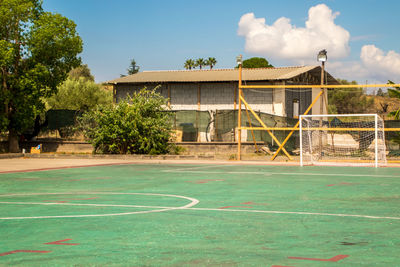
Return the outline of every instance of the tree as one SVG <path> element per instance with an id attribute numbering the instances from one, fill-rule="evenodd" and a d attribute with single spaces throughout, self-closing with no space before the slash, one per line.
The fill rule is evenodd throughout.
<path id="1" fill-rule="evenodd" d="M 376 94 L 376 96 L 386 97 L 384 96 L 386 96 L 382 89 L 383 88 L 379 88 Z"/>
<path id="2" fill-rule="evenodd" d="M 68 73 L 68 77 L 71 79 L 73 79 L 77 80 L 82 77 L 86 80 L 94 82 L 95 81 L 94 77 L 91 73 L 90 69 L 89 69 L 87 64 L 84 64 L 73 69 Z"/>
<path id="3" fill-rule="evenodd" d="M 245 68 L 269 68 L 274 67 L 264 58 L 256 57 L 252 57 L 252 58 L 244 60 L 242 64 L 242 67 Z"/>
<path id="4" fill-rule="evenodd" d="M 0 6 L 0 86 L 1 90 L 0 101 L 3 105 L 0 111 L 0 126 L 2 131 L 8 131 L 9 152 L 19 152 L 18 136 L 33 125 L 35 117 L 44 109 L 43 97 L 48 97 L 55 93 L 59 84 L 67 78 L 67 74 L 72 68 L 80 65 L 81 60 L 77 56 L 82 50 L 82 41 L 75 29 L 75 23 L 59 14 L 54 14 L 42 11 L 42 0 L 2 0 Z"/>
<path id="5" fill-rule="evenodd" d="M 187 59 L 184 64 L 185 69 L 190 70 L 193 68 L 195 68 L 196 65 L 194 60 L 190 59 Z"/>
<path id="6" fill-rule="evenodd" d="M 58 88 L 58 92 L 46 100 L 49 108 L 52 109 L 66 109 L 84 111 L 95 109 L 97 105 L 112 105 L 112 93 L 104 89 L 98 84 L 92 81 L 88 80 L 84 77 L 81 77 L 77 79 L 73 79 L 69 78 L 62 84 Z"/>
<path id="7" fill-rule="evenodd" d="M 169 113 L 164 112 L 167 100 L 155 91 L 156 89 L 150 91 L 145 88 L 129 97 L 125 100 L 114 106 L 98 106 L 95 110 L 85 113 L 80 120 L 81 127 L 85 135 L 93 146 L 94 152 L 120 154 L 163 154 L 169 152 L 170 146 L 168 142 L 171 136 L 172 122 Z"/>
<path id="8" fill-rule="evenodd" d="M 198 58 L 195 62 L 197 67 L 198 65 L 201 71 L 202 67 L 202 66 L 206 65 L 206 63 L 204 59 L 202 58 Z"/>
<path id="9" fill-rule="evenodd" d="M 206 65 L 210 67 L 211 70 L 215 65 L 216 65 L 217 61 L 214 57 L 209 57 L 206 61 Z"/>
<path id="10" fill-rule="evenodd" d="M 349 114 L 362 113 L 366 112 L 374 106 L 374 98 L 369 98 L 364 94 L 364 90 L 361 88 L 337 88 L 332 90 L 329 90 L 328 95 L 328 103 L 335 106 L 337 113 L 342 114 Z M 340 84 L 349 85 L 356 85 L 357 83 L 356 81 L 348 82 L 350 81 L 337 79 Z"/>
<path id="11" fill-rule="evenodd" d="M 128 75 L 130 75 L 135 74 L 139 72 L 140 67 L 136 65 L 136 61 L 133 59 L 132 58 L 129 68 L 127 69 Z"/>
<path id="12" fill-rule="evenodd" d="M 395 88 L 388 89 L 388 93 L 391 98 L 396 98 L 400 99 L 400 87 L 393 87 Z M 394 116 L 395 119 L 400 119 L 400 106 L 398 109 L 389 113 L 389 115 Z M 395 83 L 389 80 L 388 82 L 389 84 L 393 84 Z"/>

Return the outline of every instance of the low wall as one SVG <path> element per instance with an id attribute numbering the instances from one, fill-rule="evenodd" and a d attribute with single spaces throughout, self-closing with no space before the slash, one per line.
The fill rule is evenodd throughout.
<path id="1" fill-rule="evenodd" d="M 26 153 L 30 153 L 32 147 L 36 147 L 41 144 L 42 153 L 77 153 L 75 154 L 84 153 L 92 153 L 92 145 L 86 142 L 79 141 L 43 140 L 37 141 L 26 141 L 20 143 L 20 150 L 25 149 Z M 237 153 L 237 143 L 229 142 L 209 142 L 205 143 L 191 142 L 180 142 L 175 144 L 184 150 L 179 154 L 186 155 L 228 155 Z M 251 153 L 255 152 L 254 142 L 243 142 L 241 149 L 242 153 Z M 6 152 L 7 142 L 0 142 L 0 152 Z M 263 146 L 263 142 L 256 142 L 259 147 Z"/>

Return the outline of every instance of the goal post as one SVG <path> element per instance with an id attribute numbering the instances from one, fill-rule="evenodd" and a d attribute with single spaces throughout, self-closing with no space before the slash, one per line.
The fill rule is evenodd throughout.
<path id="1" fill-rule="evenodd" d="M 384 128 L 384 121 L 376 114 L 325 114 L 321 115 L 302 115 L 299 117 L 300 147 L 300 165 L 322 165 L 345 166 L 372 166 L 377 167 L 386 165 L 386 152 Z"/>

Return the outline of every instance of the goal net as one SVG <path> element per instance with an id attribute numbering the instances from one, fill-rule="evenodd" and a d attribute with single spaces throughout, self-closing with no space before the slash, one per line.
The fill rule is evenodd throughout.
<path id="1" fill-rule="evenodd" d="M 384 122 L 377 114 L 351 114 L 329 115 L 300 115 L 300 165 L 326 165 L 349 166 L 379 166 L 386 165 L 386 151 L 384 129 Z"/>

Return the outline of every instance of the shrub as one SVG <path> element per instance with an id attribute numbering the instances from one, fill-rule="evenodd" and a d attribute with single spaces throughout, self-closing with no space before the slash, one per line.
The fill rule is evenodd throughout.
<path id="1" fill-rule="evenodd" d="M 166 99 L 153 90 L 148 90 L 145 87 L 114 106 L 99 106 L 95 109 L 86 113 L 79 119 L 80 127 L 88 141 L 93 145 L 95 153 L 132 154 L 164 154 L 169 152 L 170 145 L 168 142 L 170 138 L 172 126 L 170 115 L 165 111 Z"/>

